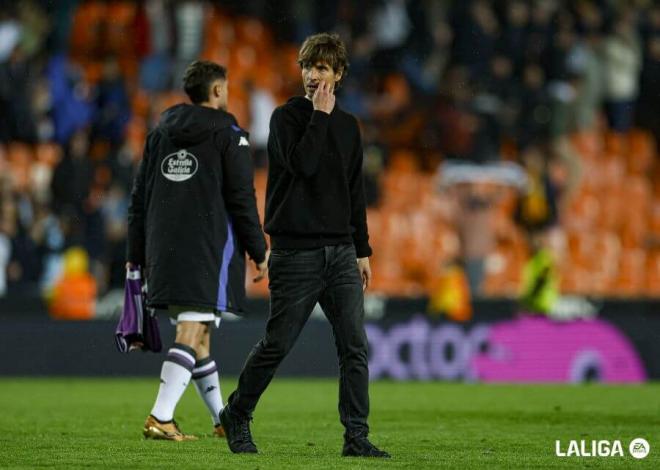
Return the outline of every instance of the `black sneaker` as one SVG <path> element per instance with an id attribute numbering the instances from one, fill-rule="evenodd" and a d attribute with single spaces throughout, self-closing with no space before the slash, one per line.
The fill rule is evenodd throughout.
<path id="1" fill-rule="evenodd" d="M 252 417 L 247 417 L 238 416 L 229 410 L 229 406 L 225 406 L 219 416 L 221 423 L 226 435 L 228 446 L 233 453 L 258 453 L 257 448 L 252 439 L 249 425 Z"/>
<path id="2" fill-rule="evenodd" d="M 391 458 L 390 454 L 377 448 L 365 437 L 357 437 L 350 440 L 345 441 L 342 453 L 342 456 L 362 457 Z"/>

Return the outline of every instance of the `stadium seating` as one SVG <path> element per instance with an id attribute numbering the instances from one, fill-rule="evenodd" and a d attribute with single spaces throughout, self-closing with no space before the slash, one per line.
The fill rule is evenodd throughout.
<path id="1" fill-rule="evenodd" d="M 561 289 L 567 293 L 619 296 L 660 296 L 660 173 L 657 150 L 650 134 L 635 129 L 626 135 L 600 131 L 581 131 L 569 137 L 582 165 L 580 182 L 563 209 L 555 236 L 565 241 L 565 250 L 559 254 Z M 375 254 L 372 260 L 374 274 L 373 291 L 392 296 L 420 295 L 428 292 L 442 276 L 445 266 L 460 255 L 460 242 L 456 227 L 452 224 L 447 201 L 437 190 L 434 176 L 419 169 L 419 157 L 407 148 L 393 148 L 385 172 L 380 176 L 381 202 L 368 211 L 371 239 Z M 129 83 L 133 115 L 126 128 L 126 141 L 135 159 L 139 158 L 147 131 L 164 109 L 186 99 L 181 91 L 151 92 L 136 87 L 139 53 L 134 47 L 138 9 L 135 3 L 124 1 L 90 1 L 79 4 L 73 19 L 70 43 L 70 58 L 83 66 L 88 81 L 95 83 L 102 75 L 101 52 L 115 55 Z M 230 108 L 242 126 L 250 127 L 247 82 L 269 88 L 280 102 L 300 86 L 296 46 L 275 44 L 268 28 L 259 19 L 230 16 L 218 8 L 211 8 L 206 18 L 202 57 L 227 64 L 230 71 Z M 516 196 L 510 191 L 495 210 L 495 229 L 503 235 L 486 260 L 484 294 L 495 296 L 514 296 L 518 293 L 522 268 L 529 255 L 529 247 L 521 232 L 512 222 Z M 33 146 L 13 143 L 0 153 L 0 168 L 7 167 L 19 191 L 29 186 L 33 166 L 39 164 L 53 167 L 61 156 L 62 148 L 50 143 Z M 388 107 L 375 111 L 384 117 L 411 102 L 409 85 L 401 75 L 394 74 L 385 79 L 384 88 L 391 97 Z M 258 169 L 255 180 L 260 215 L 264 214 L 266 173 Z M 249 292 L 258 296 L 267 294 L 267 284 L 247 282 Z M 96 177 L 100 183 L 110 177 L 101 171 Z M 510 147 L 506 155 L 515 153 Z"/>

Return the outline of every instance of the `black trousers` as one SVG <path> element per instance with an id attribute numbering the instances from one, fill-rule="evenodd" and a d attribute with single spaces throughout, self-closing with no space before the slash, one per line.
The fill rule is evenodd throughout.
<path id="1" fill-rule="evenodd" d="M 273 250 L 269 262 L 270 313 L 264 338 L 259 341 L 249 355 L 240 376 L 237 390 L 229 398 L 230 409 L 237 413 L 251 415 L 260 397 L 272 379 L 277 368 L 294 344 L 315 306 L 319 302 L 332 327 L 338 356 L 340 373 L 339 408 L 340 419 L 346 430 L 345 439 L 368 434 L 367 418 L 369 411 L 368 382 L 368 343 L 364 327 L 364 312 L 362 282 L 357 266 L 355 248 L 351 243 L 308 250 Z"/>

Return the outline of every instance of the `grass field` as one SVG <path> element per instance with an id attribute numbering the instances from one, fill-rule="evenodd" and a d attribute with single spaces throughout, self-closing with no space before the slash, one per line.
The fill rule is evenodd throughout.
<path id="1" fill-rule="evenodd" d="M 276 378 L 258 406 L 252 430 L 261 454 L 249 456 L 230 454 L 224 441 L 210 436 L 210 418 L 191 386 L 177 409 L 177 418 L 184 431 L 201 435 L 200 441 L 180 443 L 145 441 L 141 435 L 141 427 L 155 396 L 157 380 L 136 379 L 0 379 L 0 468 L 60 467 L 247 469 L 406 468 L 660 468 L 660 385 L 629 387 L 597 386 L 494 386 L 436 383 L 402 383 L 378 382 L 371 385 L 372 416 L 370 420 L 373 442 L 394 454 L 390 461 L 340 458 L 342 431 L 336 412 L 337 385 L 334 380 L 289 380 Z M 621 439 L 626 457 L 603 458 L 560 458 L 555 456 L 555 439 L 561 439 L 565 449 L 570 439 Z M 634 437 L 645 437 L 653 449 L 645 460 L 636 460 L 628 455 L 628 443 Z M 234 388 L 235 381 L 225 380 L 222 384 L 225 397 Z"/>

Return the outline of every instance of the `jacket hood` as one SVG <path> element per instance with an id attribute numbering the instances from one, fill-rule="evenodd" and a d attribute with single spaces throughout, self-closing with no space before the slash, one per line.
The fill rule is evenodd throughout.
<path id="1" fill-rule="evenodd" d="M 161 129 L 168 137 L 175 146 L 188 146 L 199 143 L 207 139 L 213 133 L 224 128 L 236 125 L 236 120 L 233 115 L 222 110 L 218 110 L 202 106 L 190 104 L 179 104 L 167 109 L 162 113 L 159 125 Z"/>

